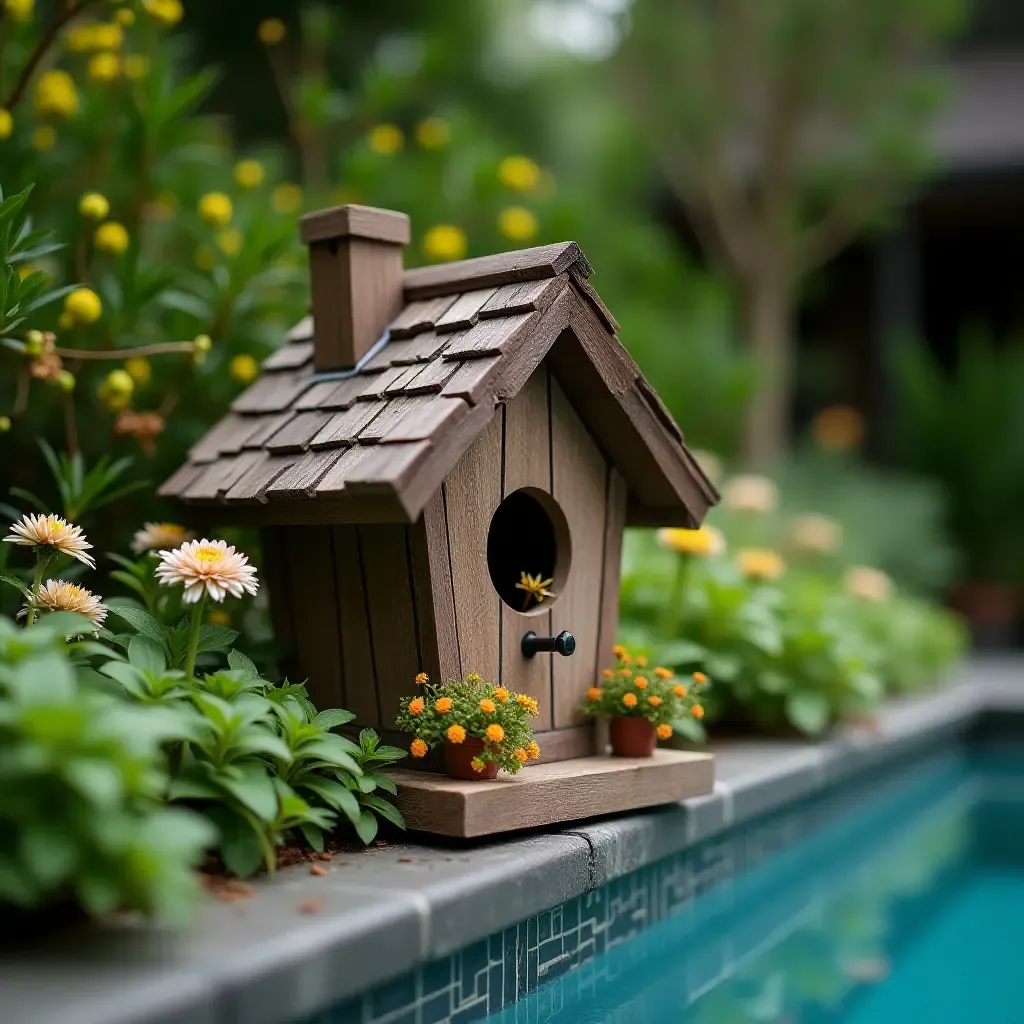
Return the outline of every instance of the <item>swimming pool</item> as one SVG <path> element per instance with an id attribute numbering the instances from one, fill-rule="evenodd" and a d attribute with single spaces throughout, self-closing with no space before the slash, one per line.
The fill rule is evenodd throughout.
<path id="1" fill-rule="evenodd" d="M 605 951 L 486 1019 L 491 1024 L 650 1022 L 825 1024 L 964 1024 L 1019 1024 L 1024 1018 L 1024 755 L 1019 750 L 950 755 L 898 774 L 891 773 L 712 842 L 683 870 L 663 870 L 663 882 L 646 880 L 647 899 L 666 906 L 644 908 L 653 925 L 617 944 L 607 935 Z M 565 955 L 585 939 L 569 930 L 559 937 Z M 717 877 L 709 885 L 702 864 L 716 864 Z"/>

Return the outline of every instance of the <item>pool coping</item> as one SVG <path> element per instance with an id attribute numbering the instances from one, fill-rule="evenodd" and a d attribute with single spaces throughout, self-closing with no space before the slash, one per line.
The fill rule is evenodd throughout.
<path id="1" fill-rule="evenodd" d="M 10 1018 L 47 1024 L 74 1020 L 79 1024 L 279 1024 L 300 1019 L 679 851 L 728 828 L 967 731 L 984 716 L 1024 714 L 1024 659 L 987 658 L 970 661 L 948 685 L 927 694 L 888 700 L 880 710 L 874 733 L 846 728 L 823 742 L 752 739 L 711 744 L 717 759 L 714 793 L 673 805 L 494 842 L 398 842 L 335 858 L 318 877 L 302 864 L 256 883 L 253 897 L 236 903 L 203 902 L 192 930 L 182 933 L 126 921 L 64 934 L 43 946 L 0 958 L 0 986 Z"/>

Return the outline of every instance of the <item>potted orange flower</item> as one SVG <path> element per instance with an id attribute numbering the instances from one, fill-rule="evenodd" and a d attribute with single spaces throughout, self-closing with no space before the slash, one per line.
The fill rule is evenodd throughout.
<path id="1" fill-rule="evenodd" d="M 696 671 L 688 683 L 675 679 L 672 671 L 659 666 L 648 672 L 646 657 L 632 658 L 624 646 L 618 645 L 613 650 L 617 666 L 604 670 L 602 685 L 590 688 L 582 706 L 583 714 L 610 719 L 610 736 L 613 754 L 628 757 L 649 757 L 654 753 L 658 739 L 666 740 L 673 735 L 672 722 L 688 716 L 703 718 L 704 710 L 698 699 L 698 691 L 708 685 L 707 676 Z"/>
<path id="2" fill-rule="evenodd" d="M 540 752 L 528 720 L 537 714 L 537 702 L 532 698 L 486 682 L 477 674 L 471 674 L 464 680 L 431 685 L 426 674 L 422 673 L 415 680 L 423 688 L 418 696 L 403 698 L 396 722 L 398 728 L 415 735 L 410 745 L 412 757 L 424 757 L 431 748 L 443 743 L 447 774 L 452 778 L 472 780 L 496 778 L 499 769 L 515 775 L 528 761 L 539 758 Z"/>

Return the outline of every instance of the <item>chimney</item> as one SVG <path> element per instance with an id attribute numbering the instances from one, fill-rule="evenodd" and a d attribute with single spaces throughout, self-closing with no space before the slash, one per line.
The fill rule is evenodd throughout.
<path id="1" fill-rule="evenodd" d="M 317 371 L 335 371 L 351 368 L 367 353 L 402 308 L 403 248 L 410 240 L 409 216 L 398 212 L 357 205 L 345 205 L 311 213 L 301 217 L 301 240 L 310 247 L 312 310 L 314 321 L 315 367 Z"/>

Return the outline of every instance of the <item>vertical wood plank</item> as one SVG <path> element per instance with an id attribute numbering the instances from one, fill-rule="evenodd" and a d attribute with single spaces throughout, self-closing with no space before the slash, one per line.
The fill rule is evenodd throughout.
<path id="1" fill-rule="evenodd" d="M 409 527 L 399 524 L 372 524 L 356 526 L 363 561 L 374 663 L 376 667 L 381 726 L 391 728 L 399 709 L 399 699 L 415 690 L 414 676 L 422 670 L 422 662 L 410 564 Z"/>
<path id="2" fill-rule="evenodd" d="M 500 600 L 491 585 L 487 568 L 487 535 L 492 516 L 501 499 L 502 439 L 502 416 L 494 416 L 487 427 L 467 451 L 446 480 L 448 528 L 457 627 L 462 671 L 467 674 L 475 672 L 488 680 L 497 680 L 499 672 L 500 629 Z"/>
<path id="3" fill-rule="evenodd" d="M 549 492 L 551 479 L 548 370 L 542 365 L 505 409 L 503 498 L 526 486 Z M 524 658 L 520 649 L 522 635 L 531 629 L 542 635 L 551 635 L 551 611 L 528 615 L 519 613 L 502 602 L 500 606 L 502 619 L 501 681 L 503 685 L 534 697 L 538 702 L 538 716 L 532 722 L 537 731 L 551 729 L 552 719 L 551 664 L 554 655 L 540 653 L 531 659 Z M 523 570 L 534 571 L 530 566 L 521 566 Z M 565 558 L 568 552 L 559 552 Z"/>
<path id="4" fill-rule="evenodd" d="M 331 527 L 334 571 L 337 582 L 338 602 L 337 631 L 341 640 L 341 653 L 345 683 L 345 707 L 357 716 L 355 725 L 380 729 L 381 724 L 377 696 L 377 676 L 370 639 L 370 631 L 364 580 L 365 574 L 359 550 L 357 528 L 353 525 L 340 525 Z"/>
<path id="5" fill-rule="evenodd" d="M 607 478 L 603 568 L 601 587 L 601 613 L 596 656 L 597 669 L 612 664 L 612 648 L 616 639 L 619 616 L 619 593 L 623 532 L 625 527 L 628 493 L 625 481 L 613 466 L 609 466 Z"/>
<path id="6" fill-rule="evenodd" d="M 567 519 L 572 539 L 572 565 L 563 593 L 552 609 L 552 634 L 568 628 L 578 641 L 573 657 L 554 659 L 553 725 L 556 729 L 580 723 L 579 706 L 587 688 L 593 685 L 598 673 L 597 650 L 602 600 L 601 589 L 605 542 L 606 460 L 565 396 L 557 382 L 552 376 L 551 383 L 553 493 Z"/>
<path id="7" fill-rule="evenodd" d="M 320 709 L 345 707 L 340 640 L 338 628 L 338 593 L 332 556 L 331 527 L 309 526 L 291 526 L 284 528 L 284 548 L 289 570 L 289 598 L 291 603 L 299 680 L 305 679 L 311 700 Z"/>
<path id="8" fill-rule="evenodd" d="M 414 527 L 411 537 L 414 585 L 425 663 L 424 668 L 435 682 L 462 678 L 445 505 L 442 485 L 426 505 L 419 521 Z M 426 661 L 431 659 L 431 667 L 427 667 Z"/>
<path id="9" fill-rule="evenodd" d="M 285 527 L 269 526 L 260 530 L 261 560 L 261 583 L 266 589 L 268 595 L 271 620 L 278 652 L 276 664 L 277 672 L 282 676 L 296 677 L 297 672 L 294 629 L 292 614 L 288 561 L 285 551 Z"/>

